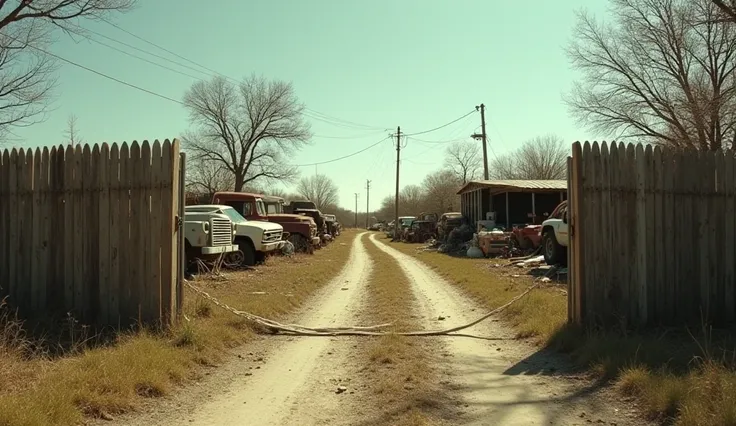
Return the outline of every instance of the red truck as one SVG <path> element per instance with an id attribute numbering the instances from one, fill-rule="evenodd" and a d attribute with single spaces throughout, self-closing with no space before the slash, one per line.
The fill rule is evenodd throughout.
<path id="1" fill-rule="evenodd" d="M 212 204 L 227 205 L 233 207 L 248 220 L 268 221 L 280 224 L 283 228 L 285 233 L 289 234 L 288 239 L 294 246 L 296 251 L 311 253 L 315 248 L 319 248 L 321 241 L 318 235 L 316 223 L 311 217 L 300 215 L 283 213 L 283 200 L 279 197 L 271 197 L 258 194 L 235 192 L 218 192 L 213 195 Z"/>

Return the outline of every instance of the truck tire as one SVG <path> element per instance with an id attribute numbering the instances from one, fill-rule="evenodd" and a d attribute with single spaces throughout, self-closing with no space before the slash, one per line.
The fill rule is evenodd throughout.
<path id="1" fill-rule="evenodd" d="M 294 245 L 295 252 L 304 253 L 312 253 L 313 251 L 310 243 L 303 235 L 297 234 L 291 234 L 287 240 L 292 243 L 293 247 Z"/>
<path id="2" fill-rule="evenodd" d="M 256 263 L 256 255 L 255 250 L 252 244 L 249 240 L 242 238 L 237 238 L 234 243 L 238 245 L 238 250 L 234 252 L 225 254 L 225 262 L 227 266 L 234 267 L 239 267 L 254 266 Z"/>
<path id="3" fill-rule="evenodd" d="M 553 230 L 547 230 L 543 236 L 543 253 L 545 261 L 548 265 L 556 265 L 560 264 L 565 265 L 567 264 L 567 248 L 560 245 L 557 241 Z"/>

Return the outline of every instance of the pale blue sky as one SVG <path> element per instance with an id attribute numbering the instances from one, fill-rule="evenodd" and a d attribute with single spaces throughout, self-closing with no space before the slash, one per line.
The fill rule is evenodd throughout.
<path id="1" fill-rule="evenodd" d="M 575 10 L 585 7 L 603 18 L 607 0 L 516 1 L 484 0 L 385 0 L 366 2 L 347 0 L 198 1 L 190 0 L 141 0 L 138 9 L 115 20 L 118 25 L 176 53 L 230 77 L 239 78 L 254 73 L 293 82 L 297 94 L 309 109 L 353 122 L 412 133 L 436 127 L 464 115 L 483 101 L 487 107 L 490 156 L 512 150 L 526 139 L 553 132 L 571 142 L 596 137 L 575 124 L 560 98 L 575 78 L 563 49 L 572 36 Z M 61 69 L 54 110 L 45 122 L 17 132 L 26 147 L 62 143 L 69 113 L 77 114 L 79 131 L 87 142 L 175 138 L 188 128 L 187 115 L 182 106 L 135 90 L 64 63 Z M 63 35 L 51 49 L 54 53 L 117 78 L 178 100 L 195 79 L 150 65 L 81 38 L 75 41 Z M 359 210 L 365 210 L 365 179 L 372 179 L 371 208 L 376 209 L 382 197 L 394 193 L 395 151 L 391 142 L 387 141 L 355 157 L 315 168 L 335 179 L 340 189 L 340 205 L 353 209 L 355 192 L 359 192 Z M 316 136 L 292 163 L 301 164 L 327 160 L 360 150 L 386 137 L 387 131 L 349 129 L 309 118 Z M 401 185 L 419 183 L 427 173 L 441 166 L 446 144 L 431 144 L 410 139 L 403 153 Z M 419 136 L 425 140 L 448 140 L 466 136 L 479 129 L 480 115 L 474 115 L 439 131 Z M 83 23 L 87 27 L 118 40 L 181 61 L 104 23 Z M 201 78 L 208 76 L 152 57 L 147 58 Z M 144 54 L 100 38 L 100 40 L 140 56 Z M 316 173 L 314 166 L 301 168 L 304 174 Z M 346 136 L 350 138 L 325 138 L 320 136 Z"/>

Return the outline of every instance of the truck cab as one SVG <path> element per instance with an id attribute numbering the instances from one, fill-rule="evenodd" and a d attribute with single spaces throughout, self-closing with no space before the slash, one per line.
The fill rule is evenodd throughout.
<path id="1" fill-rule="evenodd" d="M 234 223 L 235 235 L 234 241 L 238 245 L 237 250 L 226 255 L 225 260 L 226 265 L 233 267 L 253 266 L 258 262 L 263 261 L 267 256 L 280 250 L 285 245 L 282 239 L 283 227 L 278 224 L 260 221 L 249 221 L 232 207 L 225 205 L 196 205 L 186 207 L 185 210 L 189 213 L 199 212 L 203 213 L 210 212 L 226 216 Z"/>
<path id="2" fill-rule="evenodd" d="M 249 221 L 271 222 L 281 225 L 287 240 L 293 244 L 297 252 L 304 252 L 311 253 L 315 248 L 319 248 L 321 240 L 318 236 L 316 223 L 311 218 L 300 215 L 283 214 L 283 200 L 279 197 L 270 197 L 259 194 L 236 192 L 218 192 L 213 195 L 212 203 L 226 205 L 233 208 Z"/>
<path id="3" fill-rule="evenodd" d="M 198 259 L 205 261 L 210 261 L 238 250 L 238 245 L 234 244 L 235 226 L 228 216 L 212 211 L 200 212 L 191 211 L 185 208 L 184 222 L 185 252 L 185 259 L 187 270 L 191 272 L 194 268 L 194 262 Z"/>
<path id="4" fill-rule="evenodd" d="M 562 201 L 542 224 L 540 233 L 542 240 L 542 248 L 545 261 L 548 265 L 567 264 L 567 251 L 569 244 L 568 209 L 568 205 L 567 201 Z"/>

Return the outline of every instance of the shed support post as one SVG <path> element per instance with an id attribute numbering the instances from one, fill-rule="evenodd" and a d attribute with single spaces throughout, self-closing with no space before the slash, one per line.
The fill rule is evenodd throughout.
<path id="1" fill-rule="evenodd" d="M 506 216 L 506 226 L 507 230 L 510 229 L 509 207 L 509 194 L 510 193 L 506 192 Z"/>
<path id="2" fill-rule="evenodd" d="M 536 224 L 536 219 L 537 215 L 536 214 L 535 197 L 535 194 L 536 193 L 532 192 L 532 198 L 531 196 L 532 204 L 532 223 L 535 224 Z"/>

